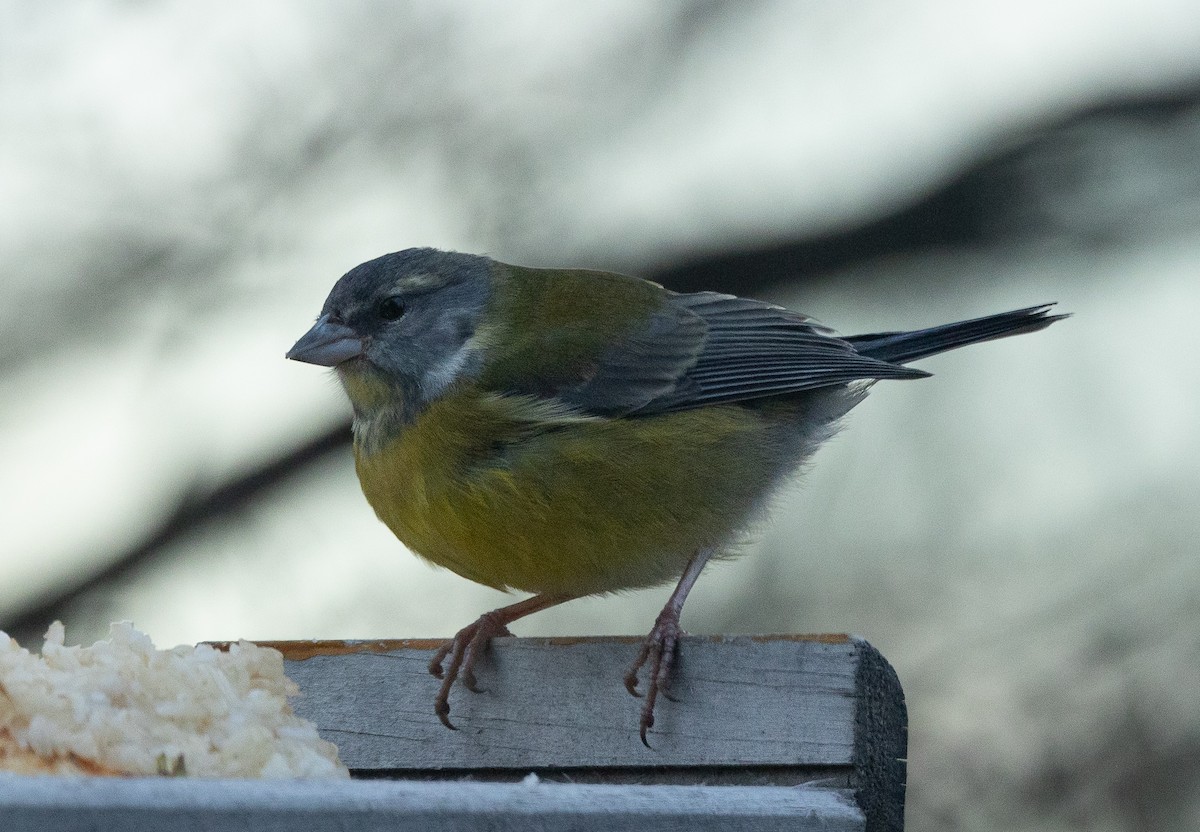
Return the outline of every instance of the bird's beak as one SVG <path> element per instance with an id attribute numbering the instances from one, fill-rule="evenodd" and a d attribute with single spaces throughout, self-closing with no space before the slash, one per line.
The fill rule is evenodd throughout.
<path id="1" fill-rule="evenodd" d="M 326 314 L 321 316 L 309 331 L 303 335 L 287 353 L 286 358 L 303 362 L 330 367 L 336 366 L 348 360 L 362 355 L 364 347 L 364 340 L 355 330 L 331 319 L 331 315 Z"/>

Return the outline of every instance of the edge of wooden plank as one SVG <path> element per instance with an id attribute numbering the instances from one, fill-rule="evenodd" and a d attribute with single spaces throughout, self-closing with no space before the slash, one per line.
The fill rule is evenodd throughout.
<path id="1" fill-rule="evenodd" d="M 822 830 L 826 832 L 860 832 L 866 819 L 848 789 L 715 786 L 619 786 L 545 783 L 532 777 L 517 783 L 202 780 L 182 778 L 80 778 L 36 777 L 0 774 L 0 813 L 6 832 L 55 832 L 88 828 L 97 832 L 184 828 L 198 832 L 322 832 L 352 828 L 359 832 L 417 828 L 430 832 L 451 832 L 486 827 L 495 830 L 599 829 L 644 832 L 647 828 L 677 830 Z"/>
<path id="2" fill-rule="evenodd" d="M 448 642 L 449 638 L 408 638 L 404 639 L 296 640 L 247 640 L 259 646 L 279 650 L 287 661 L 302 661 L 319 656 L 332 656 L 359 653 L 386 653 L 403 649 L 436 650 Z M 644 642 L 644 637 L 634 636 L 552 636 L 548 637 L 523 637 L 523 641 L 530 642 L 534 641 L 553 646 L 594 643 L 612 643 L 636 646 Z M 857 641 L 856 637 L 843 633 L 817 634 L 760 634 L 743 636 L 753 641 L 763 642 L 776 641 L 812 642 L 831 644 L 843 644 Z M 728 640 L 730 635 L 688 635 L 689 639 L 705 640 L 716 643 Z M 206 642 L 216 649 L 227 650 L 233 642 L 225 641 Z"/>
<path id="3" fill-rule="evenodd" d="M 867 832 L 903 832 L 906 789 L 908 720 L 904 694 L 897 674 L 889 662 L 867 640 L 855 637 L 858 650 L 858 664 L 855 687 L 858 698 L 855 717 L 855 744 L 854 777 L 859 802 L 867 819 Z"/>

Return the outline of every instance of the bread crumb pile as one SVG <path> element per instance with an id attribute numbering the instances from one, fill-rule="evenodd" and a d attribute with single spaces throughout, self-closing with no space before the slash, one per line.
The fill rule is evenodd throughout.
<path id="1" fill-rule="evenodd" d="M 0 768 L 30 772 L 260 778 L 348 778 L 334 745 L 319 738 L 314 724 L 293 714 L 286 697 L 298 694 L 298 687 L 284 674 L 282 654 L 242 640 L 223 651 L 204 644 L 157 651 L 149 637 L 126 622 L 111 624 L 108 640 L 87 647 L 64 647 L 65 627 L 56 621 L 47 632 L 41 655 L 34 655 L 0 632 Z"/>

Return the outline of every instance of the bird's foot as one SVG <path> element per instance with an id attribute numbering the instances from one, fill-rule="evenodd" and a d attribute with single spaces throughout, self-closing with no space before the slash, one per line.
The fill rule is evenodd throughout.
<path id="1" fill-rule="evenodd" d="M 435 712 L 441 722 L 450 730 L 457 730 L 450 720 L 449 693 L 456 680 L 461 677 L 462 685 L 472 692 L 480 692 L 474 672 L 474 666 L 480 656 L 485 652 L 490 641 L 494 637 L 511 636 L 500 610 L 482 614 L 476 621 L 462 629 L 436 653 L 429 666 L 429 672 L 442 681 L 435 703 Z M 443 663 L 448 656 L 450 660 L 448 667 L 443 668 Z"/>
<path id="2" fill-rule="evenodd" d="M 641 711 L 639 735 L 642 741 L 648 748 L 647 732 L 654 724 L 654 709 L 659 693 L 669 699 L 669 686 L 679 640 L 684 633 L 679 624 L 680 610 L 670 603 L 660 613 L 653 628 L 647 636 L 635 661 L 624 677 L 624 684 L 632 696 L 641 696 L 637 689 L 639 673 L 642 667 L 648 665 L 649 669 L 645 698 Z"/>

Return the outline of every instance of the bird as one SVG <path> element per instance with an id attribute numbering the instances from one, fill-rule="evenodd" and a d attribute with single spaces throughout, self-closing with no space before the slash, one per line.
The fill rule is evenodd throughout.
<path id="1" fill-rule="evenodd" d="M 748 527 L 757 523 L 773 494 L 835 431 L 876 381 L 929 377 L 909 363 L 947 350 L 1045 328 L 1067 315 L 1052 314 L 1052 303 L 925 329 L 842 336 L 806 315 L 763 301 L 709 291 L 680 293 L 637 277 L 600 270 L 523 268 L 480 255 L 410 247 L 357 265 L 337 280 L 312 326 L 285 355 L 289 359 L 334 368 L 352 406 L 353 455 L 361 489 L 380 520 L 415 554 L 476 583 L 531 596 L 489 612 L 463 628 L 436 653 L 428 670 L 442 681 L 433 705 L 438 719 L 451 730 L 449 695 L 455 683 L 479 692 L 475 669 L 492 638 L 511 634 L 507 626 L 528 615 L 574 599 L 677 582 L 622 681 L 631 695 L 642 696 L 638 735 L 647 746 L 658 698 L 668 693 L 680 639 L 682 606 L 707 562 L 734 554 Z"/>

